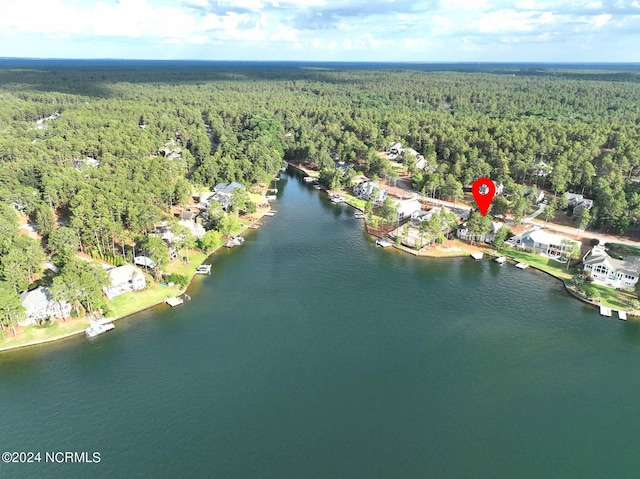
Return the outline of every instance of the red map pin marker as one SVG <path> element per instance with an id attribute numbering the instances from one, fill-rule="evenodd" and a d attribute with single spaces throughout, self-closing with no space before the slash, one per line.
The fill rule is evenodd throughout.
<path id="1" fill-rule="evenodd" d="M 479 178 L 472 184 L 472 193 L 481 215 L 486 216 L 488 210 L 495 195 L 496 188 L 492 180 L 485 178 Z"/>

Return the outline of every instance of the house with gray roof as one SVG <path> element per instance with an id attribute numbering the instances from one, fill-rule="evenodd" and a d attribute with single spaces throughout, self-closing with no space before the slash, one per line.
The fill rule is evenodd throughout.
<path id="1" fill-rule="evenodd" d="M 24 292 L 20 296 L 21 302 L 25 309 L 26 318 L 18 322 L 18 326 L 28 326 L 50 318 L 64 318 L 70 316 L 72 305 L 66 301 L 55 301 L 52 296 L 51 292 L 49 288 L 40 286 L 31 291 Z"/>
<path id="2" fill-rule="evenodd" d="M 209 203 L 214 200 L 219 202 L 222 206 L 225 211 L 228 210 L 231 205 L 231 198 L 232 194 L 235 189 L 240 188 L 246 190 L 245 186 L 241 184 L 236 182 L 230 183 L 221 183 L 217 184 L 214 188 L 214 193 L 208 200 Z"/>
<path id="3" fill-rule="evenodd" d="M 547 232 L 537 228 L 533 228 L 513 238 L 511 242 L 521 249 L 529 249 L 560 262 L 566 262 L 569 258 L 572 244 L 578 244 L 581 248 L 582 244 L 578 241 L 556 234 Z"/>
<path id="4" fill-rule="evenodd" d="M 580 216 L 584 209 L 590 209 L 593 205 L 593 200 L 584 198 L 582 194 L 566 193 L 565 196 L 568 201 L 569 207 L 573 209 L 573 216 Z"/>
<path id="5" fill-rule="evenodd" d="M 638 281 L 640 274 L 640 257 L 636 256 L 629 256 L 622 260 L 614 258 L 608 255 L 604 247 L 600 246 L 595 246 L 585 258 L 583 262 L 585 271 L 589 272 L 595 281 L 607 286 L 619 289 L 633 289 Z"/>

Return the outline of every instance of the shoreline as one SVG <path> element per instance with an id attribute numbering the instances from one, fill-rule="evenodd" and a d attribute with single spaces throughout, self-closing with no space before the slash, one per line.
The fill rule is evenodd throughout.
<path id="1" fill-rule="evenodd" d="M 404 253 L 410 254 L 416 257 L 426 257 L 434 259 L 446 258 L 463 257 L 470 255 L 472 247 L 447 254 L 438 254 L 416 250 L 410 248 L 393 242 L 393 248 Z M 548 271 L 541 269 L 534 265 L 529 265 L 530 268 L 543 273 L 561 282 L 567 294 L 577 300 L 578 300 L 599 310 L 601 303 L 592 301 L 586 298 L 581 296 L 570 288 L 564 279 L 555 275 Z M 485 248 L 475 247 L 475 251 L 484 253 L 495 257 L 499 257 L 499 252 L 492 248 Z M 301 173 L 310 176 L 310 171 L 301 166 L 288 162 L 288 164 Z M 636 311 L 632 309 L 627 309 L 626 312 L 628 316 L 635 318 L 640 318 L 640 311 Z M 365 220 L 364 229 L 367 234 L 374 238 L 380 238 L 384 237 L 371 232 Z M 358 211 L 364 211 L 347 202 L 346 204 Z M 515 264 L 518 261 L 512 256 L 505 254 Z M 323 191 L 328 192 L 324 187 Z"/>
<path id="2" fill-rule="evenodd" d="M 0 353 L 19 349 L 39 346 L 77 336 L 85 332 L 85 329 L 90 326 L 89 322 L 84 318 L 79 318 L 76 320 L 84 322 L 81 329 L 49 338 L 42 339 L 27 343 L 4 347 L 0 347 Z M 112 318 L 110 322 L 115 322 L 121 319 L 126 318 L 161 305 L 165 303 L 164 299 L 157 302 L 116 317 Z M 241 234 L 246 232 L 262 220 L 267 212 L 271 211 L 271 207 L 262 212 L 247 226 L 240 231 Z M 176 297 L 185 294 L 198 274 L 194 273 L 189 279 L 188 284 L 177 293 Z M 224 243 L 205 256 L 200 265 L 204 263 L 217 252 L 224 247 Z"/>

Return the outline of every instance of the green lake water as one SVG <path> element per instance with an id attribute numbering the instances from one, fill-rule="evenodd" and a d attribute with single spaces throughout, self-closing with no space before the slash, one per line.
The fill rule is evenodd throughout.
<path id="1" fill-rule="evenodd" d="M 245 245 L 213 255 L 211 276 L 196 278 L 189 292 L 193 300 L 175 309 L 162 306 L 116 322 L 115 330 L 91 342 L 82 336 L 51 345 L 0 354 L 0 451 L 98 451 L 102 460 L 97 464 L 0 464 L 0 477 L 307 478 L 627 478 L 640 476 L 640 324 L 601 318 L 596 311 L 568 297 L 559 282 L 538 272 L 467 259 L 420 259 L 389 249 L 377 248 L 349 207 L 333 204 L 295 176 L 282 174 L 276 217 L 265 219 L 265 227 L 247 234 Z"/>

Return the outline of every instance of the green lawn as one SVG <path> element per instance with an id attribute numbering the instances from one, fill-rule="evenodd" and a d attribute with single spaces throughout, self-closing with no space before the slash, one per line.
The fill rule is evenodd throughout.
<path id="1" fill-rule="evenodd" d="M 513 249 L 500 250 L 500 254 L 502 254 L 512 258 L 519 262 L 526 263 L 561 279 L 566 280 L 570 279 L 577 272 L 575 268 L 571 267 L 568 272 L 566 268 L 566 263 L 561 263 L 550 258 L 544 256 L 531 253 L 528 253 Z"/>
<path id="2" fill-rule="evenodd" d="M 355 196 L 350 194 L 343 194 L 343 196 L 347 199 L 347 203 L 352 206 L 361 210 L 364 210 L 366 203 L 366 201 Z"/>
<path id="3" fill-rule="evenodd" d="M 190 278 L 194 275 L 197 268 L 207 257 L 208 255 L 194 250 L 190 250 L 189 255 L 189 264 L 184 264 L 180 259 L 166 268 L 166 272 L 170 274 L 173 273 L 184 275 Z M 183 249 L 180 253 L 180 257 L 186 256 Z M 224 244 L 224 242 L 220 240 L 220 245 Z"/>
<path id="4" fill-rule="evenodd" d="M 119 317 L 131 314 L 145 308 L 152 306 L 165 300 L 166 298 L 180 294 L 181 292 L 178 288 L 174 287 L 163 286 L 159 284 L 153 283 L 149 287 L 141 291 L 126 293 L 113 298 L 108 304 L 113 313 L 113 317 Z"/>
<path id="5" fill-rule="evenodd" d="M 21 330 L 15 338 L 10 330 L 6 332 L 6 337 L 0 341 L 0 349 L 5 348 L 19 347 L 33 343 L 60 338 L 71 334 L 80 332 L 87 328 L 89 324 L 87 320 L 82 318 L 69 320 L 65 322 L 59 321 L 54 323 L 49 326 L 33 326 L 27 327 Z"/>
<path id="6" fill-rule="evenodd" d="M 636 299 L 635 294 L 631 291 L 617 290 L 604 286 L 586 283 L 582 285 L 585 291 L 592 291 L 596 293 L 598 297 L 596 298 L 605 306 L 615 310 L 630 310 L 630 302 Z"/>

